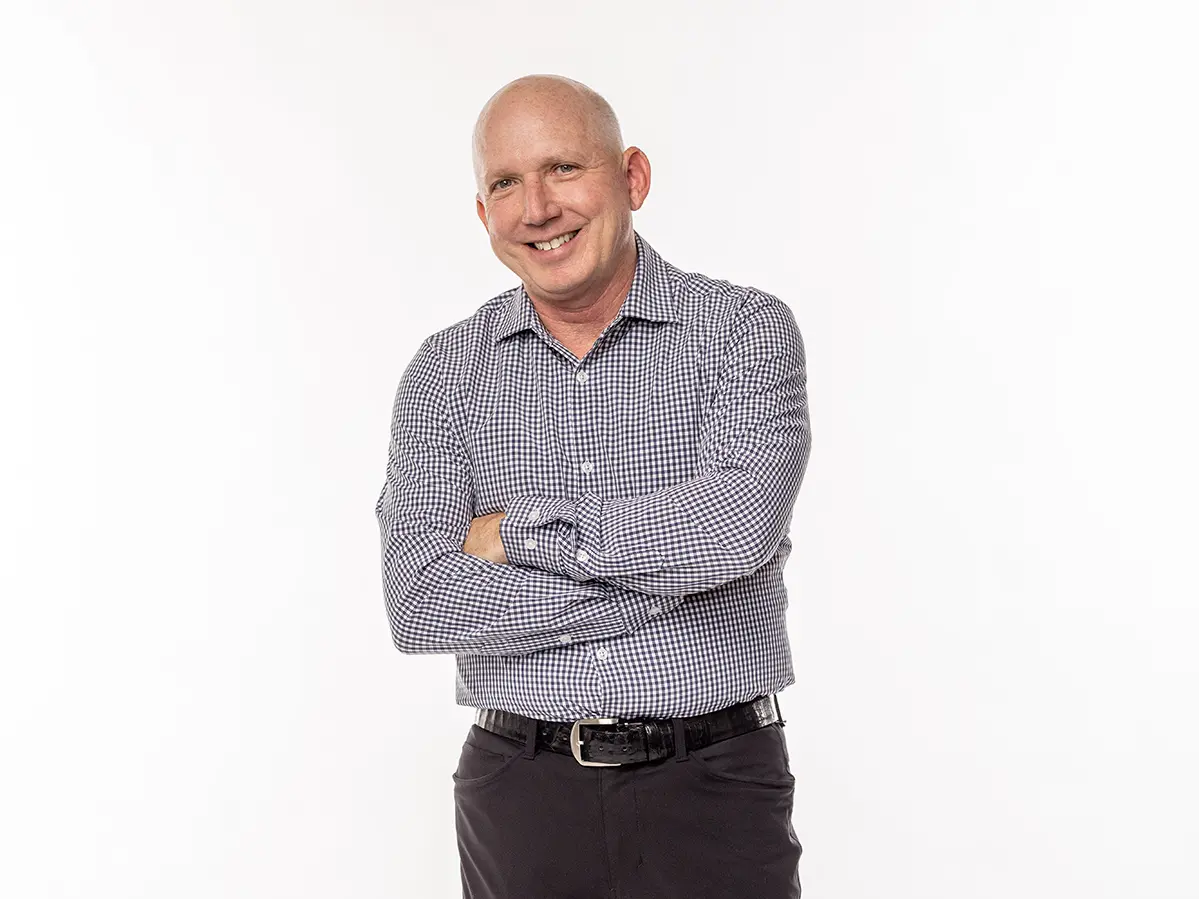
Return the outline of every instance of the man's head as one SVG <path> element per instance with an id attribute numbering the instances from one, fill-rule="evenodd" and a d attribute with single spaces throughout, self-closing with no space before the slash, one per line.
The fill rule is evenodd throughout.
<path id="1" fill-rule="evenodd" d="M 512 81 L 491 97 L 479 115 L 474 132 L 474 159 L 477 188 L 477 214 L 488 230 L 493 251 L 538 300 L 575 307 L 594 301 L 636 261 L 631 213 L 640 207 L 650 187 L 650 162 L 636 146 L 622 150 L 620 129 L 612 109 L 602 97 L 583 84 L 558 76 L 534 75 Z M 544 250 L 533 245 L 572 234 L 570 241 Z"/>

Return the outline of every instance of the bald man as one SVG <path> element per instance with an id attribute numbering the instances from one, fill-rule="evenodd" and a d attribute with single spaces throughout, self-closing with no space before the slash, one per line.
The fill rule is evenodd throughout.
<path id="1" fill-rule="evenodd" d="M 478 709 L 454 773 L 457 836 L 465 897 L 756 897 L 799 897 L 800 844 L 791 825 L 794 786 L 777 693 L 793 682 L 783 578 L 792 508 L 808 461 L 810 442 L 803 340 L 788 306 L 769 293 L 676 268 L 656 253 L 631 222 L 649 192 L 652 169 L 643 150 L 625 146 L 610 104 L 583 84 L 555 76 L 528 76 L 506 85 L 486 102 L 474 130 L 476 209 L 495 254 L 521 282 L 422 343 L 400 381 L 392 414 L 386 481 L 376 507 L 382 542 L 383 583 L 392 638 L 401 653 L 454 652 L 457 703 Z"/>

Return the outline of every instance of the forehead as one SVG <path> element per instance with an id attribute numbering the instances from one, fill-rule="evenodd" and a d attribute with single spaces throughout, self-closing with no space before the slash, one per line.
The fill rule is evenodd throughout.
<path id="1" fill-rule="evenodd" d="M 481 166 L 487 176 L 497 173 L 532 171 L 563 157 L 591 158 L 599 152 L 595 131 L 576 103 L 512 102 L 492 111 L 483 124 L 479 149 Z"/>

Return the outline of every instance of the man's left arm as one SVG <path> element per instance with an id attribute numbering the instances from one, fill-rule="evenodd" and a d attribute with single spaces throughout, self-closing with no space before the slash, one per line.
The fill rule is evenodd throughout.
<path id="1" fill-rule="evenodd" d="M 650 494 L 609 500 L 587 492 L 574 501 L 525 494 L 512 499 L 500 524 L 501 539 L 510 564 L 553 571 L 580 581 L 599 580 L 649 594 L 682 596 L 708 590 L 755 571 L 775 555 L 788 530 L 792 508 L 806 468 L 811 441 L 807 406 L 805 353 L 802 338 L 790 309 L 775 297 L 752 290 L 739 314 L 721 367 L 714 401 L 701 427 L 700 470 L 694 478 Z"/>

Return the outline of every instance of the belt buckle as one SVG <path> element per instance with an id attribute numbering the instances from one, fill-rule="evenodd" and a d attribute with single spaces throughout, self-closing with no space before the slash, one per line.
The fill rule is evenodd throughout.
<path id="1" fill-rule="evenodd" d="M 581 766 L 596 767 L 611 767 L 620 766 L 622 763 L 610 763 L 587 761 L 582 758 L 581 749 L 580 727 L 584 725 L 607 725 L 619 723 L 617 718 L 584 718 L 575 721 L 572 726 L 570 738 L 572 753 L 575 759 Z"/>

